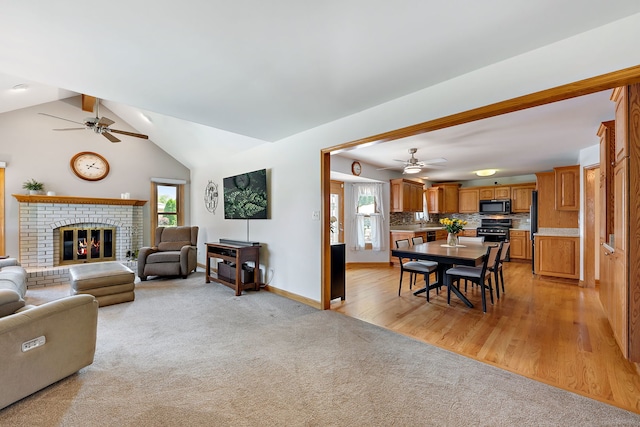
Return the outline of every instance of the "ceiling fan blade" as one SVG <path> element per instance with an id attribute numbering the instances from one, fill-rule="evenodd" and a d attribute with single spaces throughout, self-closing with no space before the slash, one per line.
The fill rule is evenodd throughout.
<path id="1" fill-rule="evenodd" d="M 84 128 L 66 128 L 52 129 L 55 131 L 62 131 L 79 130 L 86 130 L 86 128 L 82 127 Z"/>
<path id="2" fill-rule="evenodd" d="M 47 116 L 62 120 L 68 121 L 74 123 L 82 125 L 84 125 L 84 123 L 83 122 L 79 122 L 72 120 L 67 119 L 49 114 L 45 113 L 38 113 L 38 114 Z"/>
<path id="3" fill-rule="evenodd" d="M 112 142 L 112 143 L 116 143 L 121 141 L 121 140 L 112 135 L 108 132 L 102 132 L 101 134 L 106 138 Z"/>
<path id="4" fill-rule="evenodd" d="M 108 118 L 104 117 L 100 118 L 99 119 L 97 122 L 96 121 L 97 125 L 107 127 L 115 123 L 114 121 Z"/>
<path id="5" fill-rule="evenodd" d="M 401 167 L 399 166 L 393 166 L 395 167 L 390 167 L 376 168 L 376 170 L 382 170 L 397 169 Z"/>
<path id="6" fill-rule="evenodd" d="M 430 159 L 421 161 L 421 163 L 428 164 L 426 165 L 433 164 L 443 163 L 447 162 L 447 159 L 443 158 L 433 158 L 435 159 Z"/>
<path id="7" fill-rule="evenodd" d="M 126 135 L 140 138 L 144 139 L 148 139 L 149 138 L 147 135 L 136 133 L 125 131 L 113 129 L 109 129 L 110 132 Z"/>

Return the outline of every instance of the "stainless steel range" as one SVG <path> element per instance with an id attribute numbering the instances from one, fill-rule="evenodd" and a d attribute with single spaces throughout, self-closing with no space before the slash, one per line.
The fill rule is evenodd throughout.
<path id="1" fill-rule="evenodd" d="M 500 242 L 509 240 L 509 229 L 512 228 L 512 219 L 482 219 L 481 226 L 476 229 L 476 233 L 478 237 L 484 237 L 486 242 Z M 505 261 L 509 261 L 508 255 Z"/>

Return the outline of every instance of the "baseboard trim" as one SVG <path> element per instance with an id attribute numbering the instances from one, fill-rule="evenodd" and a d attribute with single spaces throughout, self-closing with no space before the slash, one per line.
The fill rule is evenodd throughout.
<path id="1" fill-rule="evenodd" d="M 377 262 L 373 263 L 357 262 L 353 262 L 351 263 L 346 263 L 346 269 L 355 268 L 374 268 L 389 267 L 391 263 L 387 262 Z"/>
<path id="2" fill-rule="evenodd" d="M 287 298 L 304 304 L 320 310 L 322 309 L 320 302 L 313 300 L 309 298 L 298 295 L 269 285 L 266 285 L 261 289 Z"/>

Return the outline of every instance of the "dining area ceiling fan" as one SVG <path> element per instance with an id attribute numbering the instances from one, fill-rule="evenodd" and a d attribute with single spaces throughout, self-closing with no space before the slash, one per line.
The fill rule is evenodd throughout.
<path id="1" fill-rule="evenodd" d="M 415 153 L 417 152 L 417 148 L 410 148 L 408 151 L 411 157 L 407 160 L 403 160 L 393 159 L 395 161 L 404 163 L 403 174 L 413 174 L 420 173 L 422 169 L 428 166 L 433 167 L 440 167 L 439 163 L 444 163 L 448 161 L 444 158 L 438 158 L 420 161 L 415 157 Z M 387 167 L 385 168 L 380 168 L 377 170 L 395 169 L 395 167 Z"/>
<path id="2" fill-rule="evenodd" d="M 144 139 L 148 139 L 148 136 L 143 134 L 115 129 L 109 127 L 116 122 L 106 117 L 100 117 L 99 111 L 100 99 L 82 94 L 82 107 L 83 111 L 91 111 L 95 112 L 95 117 L 88 117 L 82 122 L 61 117 L 45 113 L 38 113 L 38 114 L 74 123 L 84 127 L 60 128 L 52 130 L 57 131 L 91 130 L 94 132 L 103 136 L 113 143 L 121 142 L 121 140 L 112 134 L 117 134 L 135 137 Z"/>

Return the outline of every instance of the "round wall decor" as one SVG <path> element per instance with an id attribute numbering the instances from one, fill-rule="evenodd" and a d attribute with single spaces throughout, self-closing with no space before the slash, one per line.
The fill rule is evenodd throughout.
<path id="1" fill-rule="evenodd" d="M 214 182 L 210 180 L 207 185 L 205 189 L 204 196 L 204 202 L 206 209 L 210 212 L 214 214 L 217 207 L 218 201 L 218 185 L 214 183 Z"/>
<path id="2" fill-rule="evenodd" d="M 108 175 L 110 167 L 108 162 L 104 157 L 97 153 L 91 152 L 80 152 L 73 156 L 69 163 L 72 170 L 79 178 L 90 181 L 97 181 L 103 179 Z"/>

